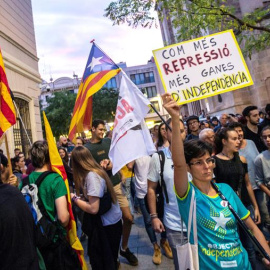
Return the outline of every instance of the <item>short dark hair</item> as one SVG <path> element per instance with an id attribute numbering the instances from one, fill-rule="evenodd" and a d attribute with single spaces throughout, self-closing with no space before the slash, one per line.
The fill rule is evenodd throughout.
<path id="1" fill-rule="evenodd" d="M 15 148 L 14 151 L 22 151 L 18 148 Z"/>
<path id="2" fill-rule="evenodd" d="M 270 104 L 268 103 L 265 108 L 265 112 L 269 115 L 270 115 Z"/>
<path id="3" fill-rule="evenodd" d="M 80 139 L 81 140 L 83 145 L 85 144 L 85 142 L 83 138 L 79 136 L 75 138 L 77 139 L 75 140 Z"/>
<path id="4" fill-rule="evenodd" d="M 193 158 L 198 158 L 203 156 L 207 153 L 209 153 L 210 156 L 212 153 L 212 147 L 208 144 L 200 140 L 194 139 L 187 141 L 184 144 L 184 153 L 186 161 L 186 162 L 188 165 Z"/>
<path id="5" fill-rule="evenodd" d="M 101 124 L 105 126 L 105 122 L 103 120 L 99 119 L 95 119 L 94 121 L 93 119 L 92 126 L 92 127 L 97 128 L 99 124 L 100 125 Z"/>
<path id="6" fill-rule="evenodd" d="M 48 145 L 47 141 L 38 141 L 34 142 L 30 150 L 30 152 L 32 164 L 35 168 L 42 168 L 45 164 L 49 164 L 50 162 Z"/>
<path id="7" fill-rule="evenodd" d="M 248 106 L 243 110 L 242 115 L 245 117 L 250 116 L 250 112 L 254 110 L 257 110 L 259 108 L 257 106 L 251 105 L 252 106 Z"/>
<path id="8" fill-rule="evenodd" d="M 0 154 L 0 163 L 5 167 L 7 167 L 8 163 L 8 160 L 6 156 L 1 153 Z"/>
<path id="9" fill-rule="evenodd" d="M 244 132 L 244 128 L 242 124 L 243 123 L 237 122 L 233 122 L 229 124 L 228 127 L 230 128 L 234 128 L 232 129 L 240 127 Z"/>

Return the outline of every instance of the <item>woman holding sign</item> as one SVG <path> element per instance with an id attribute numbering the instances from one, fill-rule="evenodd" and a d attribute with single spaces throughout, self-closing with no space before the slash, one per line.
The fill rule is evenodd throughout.
<path id="1" fill-rule="evenodd" d="M 213 169 L 215 165 L 215 161 L 211 156 L 212 150 L 210 146 L 199 140 L 191 140 L 183 144 L 180 134 L 179 114 L 180 109 L 169 93 L 163 94 L 163 106 L 171 116 L 172 120 L 172 156 L 174 164 L 174 178 L 175 190 L 180 213 L 185 223 L 188 225 L 190 204 L 195 202 L 197 228 L 198 242 L 199 269 L 221 269 L 225 268 L 234 269 L 243 269 L 247 270 L 252 269 L 248 259 L 248 255 L 239 239 L 237 228 L 237 222 L 228 205 L 231 205 L 253 234 L 267 253 L 270 254 L 270 250 L 263 235 L 249 216 L 249 212 L 242 203 L 231 187 L 226 184 L 217 184 L 217 189 L 215 189 L 216 185 L 212 183 Z M 188 182 L 187 173 L 189 171 L 193 178 L 192 182 Z M 194 234 L 192 229 L 191 234 L 190 242 L 194 244 Z M 270 270 L 270 262 L 264 259 L 265 266 Z M 228 200 L 221 199 L 221 192 Z M 195 200 L 190 201 L 193 195 L 195 193 Z M 194 219 L 192 223 L 194 226 Z"/>

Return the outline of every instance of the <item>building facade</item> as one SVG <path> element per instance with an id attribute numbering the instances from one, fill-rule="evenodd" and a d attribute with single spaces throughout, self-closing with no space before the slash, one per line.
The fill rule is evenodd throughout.
<path id="1" fill-rule="evenodd" d="M 31 0 L 26 0 L 22 1 L 18 0 L 6 1 L 0 0 L 0 45 L 2 52 L 9 85 L 14 95 L 17 109 L 17 123 L 7 133 L 9 148 L 12 157 L 14 148 L 19 148 L 27 154 L 30 144 L 34 141 L 42 138 L 42 132 L 38 97 L 40 92 L 38 85 L 41 81 L 40 75 L 38 71 L 38 62 L 35 37 Z M 1 147 L 5 152 L 5 147 Z"/>
<path id="2" fill-rule="evenodd" d="M 145 65 L 133 66 L 129 67 L 123 62 L 118 64 L 130 78 L 138 87 L 142 92 L 149 100 L 154 108 L 159 112 L 162 117 L 166 117 L 166 113 L 162 106 L 161 99 L 161 95 L 165 92 L 161 82 L 157 69 L 156 65 L 152 57 Z M 73 78 L 66 77 L 62 77 L 55 80 L 51 79 L 50 82 L 43 81 L 41 85 L 41 92 L 39 97 L 41 108 L 44 109 L 48 106 L 47 99 L 53 97 L 54 91 L 69 91 L 77 95 L 79 86 L 81 79 L 77 75 L 73 75 Z M 145 119 L 149 127 L 161 122 L 160 118 L 152 108 L 151 108 Z M 104 88 L 119 90 L 121 79 L 121 71 L 119 74 L 107 82 L 104 86 Z"/>
<path id="3" fill-rule="evenodd" d="M 199 114 L 199 111 L 203 109 L 211 115 L 220 115 L 223 113 L 242 113 L 242 111 L 246 106 L 255 105 L 260 109 L 264 109 L 265 105 L 270 102 L 270 68 L 269 64 L 270 58 L 270 48 L 268 49 L 252 55 L 251 59 L 246 59 L 247 65 L 254 83 L 254 85 L 234 91 L 230 92 L 194 102 L 189 103 L 184 109 L 189 114 Z M 236 15 L 240 17 L 245 14 L 253 12 L 255 9 L 265 7 L 263 6 L 269 5 L 269 1 L 257 0 L 228 0 L 226 3 L 235 7 Z M 160 20 L 161 31 L 164 43 L 165 44 L 173 44 L 172 41 L 178 42 L 175 37 L 175 31 L 172 26 L 172 18 L 169 16 L 164 16 L 162 20 Z M 161 10 L 162 13 L 166 12 L 165 10 Z"/>

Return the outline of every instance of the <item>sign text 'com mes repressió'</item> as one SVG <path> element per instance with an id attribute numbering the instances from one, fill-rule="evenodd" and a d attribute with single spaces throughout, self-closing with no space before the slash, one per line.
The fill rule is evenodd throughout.
<path id="1" fill-rule="evenodd" d="M 232 30 L 223 32 L 172 45 L 159 49 L 153 51 L 154 56 L 158 69 L 165 91 L 171 93 L 178 104 L 183 104 L 241 88 L 254 84 L 238 44 Z"/>

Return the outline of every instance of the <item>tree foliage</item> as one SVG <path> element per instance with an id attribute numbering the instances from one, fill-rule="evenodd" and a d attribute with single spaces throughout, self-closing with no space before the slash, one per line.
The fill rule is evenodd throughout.
<path id="1" fill-rule="evenodd" d="M 67 91 L 62 91 L 60 92 L 54 92 L 52 97 L 48 98 L 47 103 L 48 103 L 48 107 L 46 107 L 45 112 L 51 127 L 54 136 L 57 137 L 64 134 L 68 134 L 70 124 L 74 106 L 76 98 L 76 95 Z M 42 118 L 42 122 L 43 124 L 43 120 Z"/>
<path id="2" fill-rule="evenodd" d="M 154 15 L 153 17 L 154 12 L 158 12 L 159 17 L 163 20 L 163 9 L 166 9 L 172 20 L 173 25 L 176 30 L 176 40 L 180 42 L 204 35 L 208 33 L 222 31 L 229 29 L 233 29 L 242 48 L 245 55 L 251 56 L 253 52 L 259 51 L 268 47 L 270 43 L 270 9 L 269 5 L 256 9 L 251 13 L 240 16 L 234 6 L 230 5 L 227 0 L 155 0 L 119 0 L 110 3 L 106 10 L 105 16 L 112 20 L 114 24 L 121 24 L 126 23 L 133 27 L 143 26 L 144 27 L 151 27 L 158 24 Z"/>
<path id="3" fill-rule="evenodd" d="M 115 113 L 117 104 L 118 96 L 119 93 L 117 91 L 113 90 L 105 89 L 103 89 L 94 94 L 93 99 L 93 119 L 102 119 L 107 121 L 108 122 L 113 122 L 114 120 Z"/>

